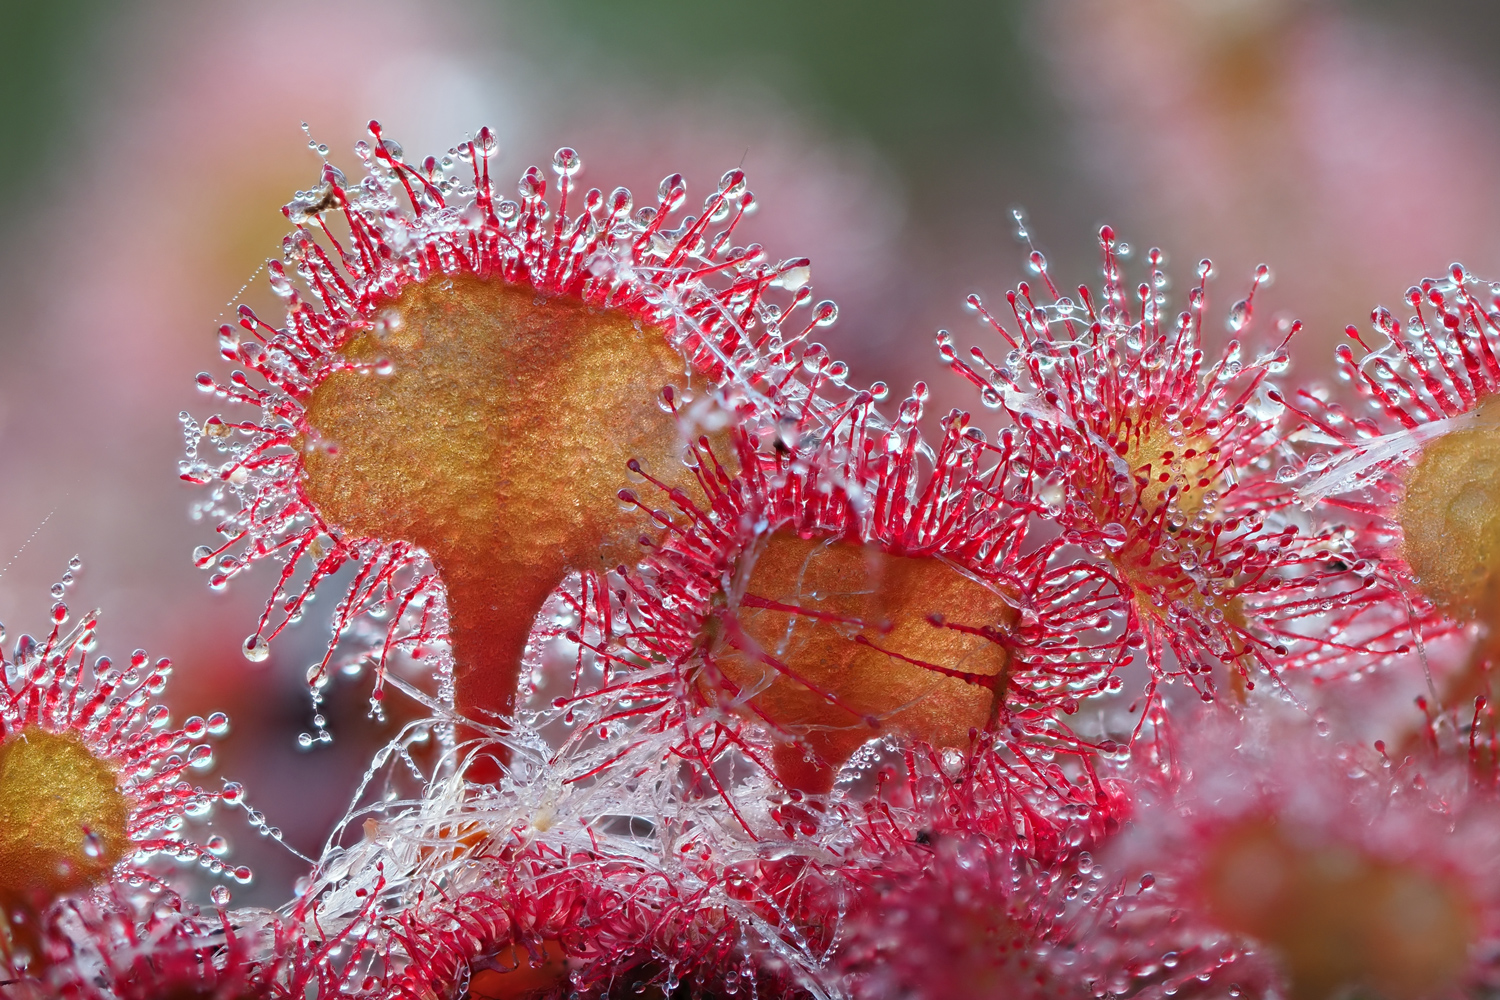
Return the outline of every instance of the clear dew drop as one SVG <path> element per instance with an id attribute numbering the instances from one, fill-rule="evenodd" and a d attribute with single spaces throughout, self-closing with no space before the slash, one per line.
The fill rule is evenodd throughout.
<path id="1" fill-rule="evenodd" d="M 231 901 L 231 892 L 227 887 L 220 885 L 215 887 L 211 890 L 210 895 L 214 903 L 219 906 L 225 906 Z"/>
<path id="2" fill-rule="evenodd" d="M 242 645 L 242 652 L 246 659 L 255 663 L 264 662 L 269 656 L 269 643 L 259 635 L 255 634 L 246 638 Z"/>
<path id="3" fill-rule="evenodd" d="M 1241 332 L 1248 324 L 1251 318 L 1252 310 L 1250 303 L 1243 299 L 1236 302 L 1230 309 L 1226 322 L 1227 329 L 1233 333 Z"/>
<path id="4" fill-rule="evenodd" d="M 575 149 L 564 147 L 557 150 L 552 161 L 552 169 L 561 176 L 571 176 L 577 173 L 582 165 L 581 159 Z"/>
<path id="5" fill-rule="evenodd" d="M 104 852 L 104 846 L 102 841 L 95 832 L 90 831 L 85 834 L 83 841 L 83 850 L 86 855 L 91 858 L 98 858 L 102 856 Z"/>

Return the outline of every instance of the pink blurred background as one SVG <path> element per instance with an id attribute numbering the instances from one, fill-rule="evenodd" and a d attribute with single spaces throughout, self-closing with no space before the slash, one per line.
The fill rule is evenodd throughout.
<path id="1" fill-rule="evenodd" d="M 495 2 L 63 3 L 44 11 L 7 2 L 0 93 L 6 143 L 0 315 L 0 611 L 11 637 L 42 627 L 53 584 L 76 552 L 85 566 L 65 599 L 76 609 L 105 608 L 101 649 L 119 658 L 140 645 L 179 664 L 168 696 L 176 719 L 224 708 L 234 721 L 213 776 L 238 779 L 294 847 L 315 854 L 375 747 L 393 732 L 366 719 L 362 682 L 340 681 L 332 695 L 332 746 L 298 750 L 312 713 L 301 678 L 325 642 L 323 603 L 258 666 L 238 652 L 272 583 L 266 567 L 214 594 L 188 556 L 212 531 L 186 515 L 197 492 L 176 480 L 180 409 L 205 418 L 217 405 L 192 387 L 196 371 L 223 373 L 213 331 L 239 300 L 275 315 L 256 272 L 287 228 L 278 208 L 317 177 L 320 161 L 300 123 L 352 174 L 352 146 L 373 116 L 412 154 L 443 151 L 485 123 L 500 134 L 502 178 L 571 144 L 584 156 L 582 183 L 652 195 L 662 175 L 681 170 L 699 197 L 731 166 L 743 165 L 763 205 L 749 229 L 773 257 L 811 256 L 816 291 L 840 302 L 841 318 L 825 340 L 861 382 L 931 380 L 936 409 L 974 404 L 965 387 L 940 368 L 931 336 L 942 325 L 968 344 L 984 337 L 962 301 L 974 289 L 995 297 L 1022 275 L 1010 210 L 1025 207 L 1032 232 L 1066 282 L 1096 281 L 1096 226 L 1108 220 L 1137 247 L 1166 247 L 1182 284 L 1202 255 L 1219 263 L 1219 307 L 1241 296 L 1255 264 L 1267 261 L 1279 277 L 1260 309 L 1308 321 L 1291 378 L 1319 381 L 1342 327 L 1458 258 L 1480 274 L 1500 275 L 1500 107 L 1494 70 L 1452 36 L 1494 27 L 1483 8 L 1394 2 L 1374 6 L 1282 0 L 1068 0 L 1030 4 L 853 2 L 710 5 L 670 0 L 562 0 L 539 8 Z M 304 865 L 225 810 L 214 822 L 258 879 L 235 899 L 270 904 L 285 898 Z"/>

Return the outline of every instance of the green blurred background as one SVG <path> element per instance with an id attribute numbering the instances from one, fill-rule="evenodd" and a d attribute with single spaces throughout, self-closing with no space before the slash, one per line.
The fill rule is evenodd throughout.
<path id="1" fill-rule="evenodd" d="M 763 88 L 833 133 L 870 142 L 893 169 L 914 210 L 945 215 L 977 210 L 976 222 L 999 217 L 994 205 L 956 200 L 955 192 L 1000 183 L 1007 193 L 994 199 L 1002 210 L 1024 202 L 1033 214 L 1090 217 L 1107 209 L 1099 195 L 1077 184 L 1075 165 L 1056 127 L 1065 118 L 1028 16 L 1043 0 L 943 0 L 910 4 L 895 0 L 783 0 L 735 3 L 706 0 L 555 0 L 533 5 L 494 0 L 463 5 L 478 23 L 500 34 L 527 34 L 528 49 L 568 75 L 588 80 L 627 77 L 668 91 L 737 83 Z M 46 211 L 37 183 L 59 169 L 59 161 L 90 152 L 69 144 L 78 127 L 100 112 L 97 88 L 106 87 L 132 53 L 118 44 L 142 9 L 161 9 L 160 3 L 59 0 L 46 4 L 0 1 L 0 181 L 6 214 Z M 1399 35 L 1450 53 L 1487 86 L 1500 75 L 1490 40 L 1500 28 L 1500 8 L 1483 0 L 1367 0 L 1338 6 L 1355 19 L 1383 25 Z M 1235 6 L 1236 0 L 1200 0 L 1204 8 Z M 314 53 L 318 40 L 288 39 Z"/>

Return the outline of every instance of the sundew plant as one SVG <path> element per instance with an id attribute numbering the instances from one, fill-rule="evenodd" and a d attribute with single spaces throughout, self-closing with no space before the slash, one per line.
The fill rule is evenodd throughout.
<path id="1" fill-rule="evenodd" d="M 103 998 L 819 998 L 1452 998 L 1500 991 L 1500 744 L 1489 685 L 1500 651 L 1500 289 L 1455 264 L 1349 329 L 1323 384 L 1287 381 L 1297 322 L 1261 323 L 1255 302 L 1271 271 L 1218 277 L 1210 260 L 1171 271 L 1161 249 L 1134 253 L 1108 225 L 1098 232 L 1098 280 L 1070 285 L 1019 230 L 1031 276 L 1000 299 L 968 296 L 969 326 L 935 339 L 961 407 L 939 412 L 931 386 L 870 384 L 818 342 L 839 311 L 812 291 L 813 262 L 740 239 L 756 198 L 739 168 L 699 190 L 674 173 L 649 197 L 582 186 L 583 159 L 566 147 L 510 184 L 490 171 L 498 143 L 487 128 L 437 156 L 409 156 L 373 122 L 350 175 L 331 163 L 283 208 L 289 231 L 267 277 L 283 309 L 265 316 L 244 305 L 204 349 L 203 413 L 185 414 L 181 478 L 196 486 L 194 560 L 214 586 L 262 588 L 264 613 L 244 623 L 243 656 L 259 663 L 292 625 L 326 633 L 326 654 L 308 670 L 310 744 L 331 739 L 324 713 L 335 671 L 359 671 L 375 719 L 397 698 L 417 714 L 377 756 L 293 898 L 275 910 L 235 907 L 231 887 L 253 877 L 198 820 L 229 808 L 279 839 L 238 782 L 204 783 L 224 714 L 171 725 L 160 695 L 171 661 L 95 655 L 97 617 L 58 603 L 5 660 L 0 705 L 0 987 L 7 996 Z M 1395 738 L 1365 742 L 1357 716 L 1383 678 L 1416 672 L 1428 686 Z"/>

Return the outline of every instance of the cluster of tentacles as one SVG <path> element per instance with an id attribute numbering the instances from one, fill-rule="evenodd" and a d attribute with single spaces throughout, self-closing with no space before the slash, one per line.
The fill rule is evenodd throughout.
<path id="1" fill-rule="evenodd" d="M 37 906 L 38 930 L 12 933 L 17 970 L 78 996 L 168 995 L 342 997 L 915 997 L 1448 996 L 1497 981 L 1500 880 L 1486 830 L 1495 814 L 1496 731 L 1487 714 L 1500 576 L 1500 462 L 1488 400 L 1500 383 L 1500 293 L 1459 269 L 1410 292 L 1411 322 L 1373 314 L 1386 346 L 1339 362 L 1378 414 L 1358 418 L 1330 393 L 1281 388 L 1297 323 L 1260 338 L 1253 320 L 1265 267 L 1228 312 L 1228 340 L 1207 328 L 1208 260 L 1173 314 L 1163 254 L 1150 250 L 1139 282 L 1113 230 L 1101 229 L 1102 287 L 1059 288 L 1041 252 L 999 312 L 970 297 L 986 340 L 965 353 L 942 331 L 937 351 L 981 405 L 934 414 L 923 382 L 891 407 L 885 384 L 859 388 L 813 336 L 838 310 L 812 298 L 809 262 L 736 243 L 755 202 L 742 171 L 729 171 L 692 215 L 676 174 L 640 209 L 627 190 L 575 192 L 581 161 L 571 148 L 523 174 L 513 201 L 497 189 L 490 132 L 416 163 L 373 122 L 357 183 L 331 165 L 284 210 L 294 229 L 269 272 L 287 315 L 278 327 L 244 307 L 219 340 L 234 373 L 198 384 L 239 411 L 187 417 L 183 477 L 208 488 L 196 510 L 220 536 L 194 553 L 216 588 L 261 564 L 272 567 L 269 603 L 243 649 L 258 662 L 321 590 L 341 586 L 325 656 L 307 674 L 318 705 L 334 667 L 372 663 L 377 712 L 393 687 L 411 724 L 379 755 L 297 899 L 278 911 L 198 910 L 160 883 L 165 908 L 117 891 L 155 877 L 121 865 L 112 895 Z M 64 730 L 130 777 L 126 835 L 144 850 L 208 856 L 184 838 L 147 839 L 167 808 L 192 813 L 209 793 L 169 783 L 204 753 L 182 743 L 207 722 L 149 739 L 109 712 L 149 712 L 105 666 L 85 703 L 70 638 L 7 662 L 5 725 Z M 1427 712 L 1373 746 L 1329 730 L 1394 678 L 1421 679 Z"/>

